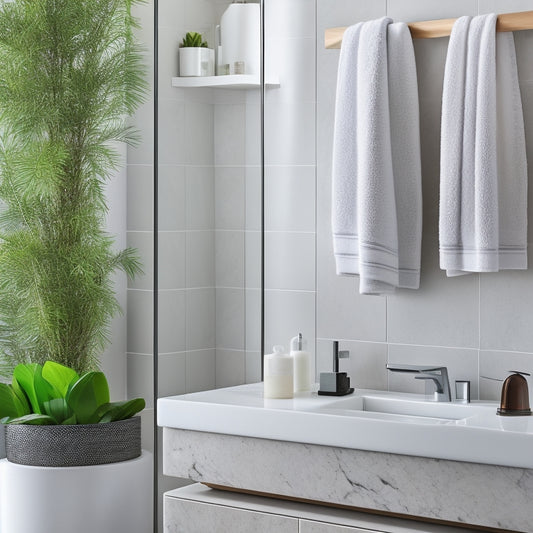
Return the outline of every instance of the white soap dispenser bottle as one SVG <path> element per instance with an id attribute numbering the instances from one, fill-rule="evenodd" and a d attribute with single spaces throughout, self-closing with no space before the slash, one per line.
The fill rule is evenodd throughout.
<path id="1" fill-rule="evenodd" d="M 306 349 L 307 343 L 303 338 L 300 332 L 298 336 L 291 338 L 291 349 L 290 354 L 293 358 L 294 370 L 294 392 L 303 392 L 310 391 L 311 387 L 310 360 L 310 353 Z"/>
<path id="2" fill-rule="evenodd" d="M 273 347 L 273 353 L 264 355 L 264 397 L 274 399 L 288 399 L 293 398 L 293 359 L 289 354 L 284 352 L 284 347 L 278 345 Z"/>

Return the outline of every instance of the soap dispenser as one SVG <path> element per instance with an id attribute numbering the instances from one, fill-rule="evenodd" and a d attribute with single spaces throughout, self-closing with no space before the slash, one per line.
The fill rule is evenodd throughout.
<path id="1" fill-rule="evenodd" d="M 333 341 L 333 372 L 324 372 L 320 373 L 320 388 L 318 392 L 319 395 L 341 396 L 350 394 L 354 392 L 354 388 L 350 387 L 350 379 L 346 372 L 339 372 L 339 358 L 349 358 L 349 351 L 339 351 L 339 341 Z"/>
<path id="2" fill-rule="evenodd" d="M 301 392 L 310 391 L 311 387 L 310 364 L 310 353 L 306 349 L 307 342 L 303 338 L 301 332 L 297 336 L 292 338 L 290 355 L 292 356 L 294 365 L 294 392 Z"/>
<path id="3" fill-rule="evenodd" d="M 273 347 L 273 353 L 264 355 L 264 397 L 274 399 L 289 399 L 293 398 L 293 359 L 289 354 L 285 352 L 283 346 L 277 345 Z"/>
<path id="4" fill-rule="evenodd" d="M 530 407 L 529 400 L 528 384 L 524 376 L 530 376 L 530 374 L 516 371 L 509 371 L 513 373 L 505 379 L 502 388 L 500 408 L 497 409 L 497 414 L 503 416 L 528 416 L 532 414 Z"/>

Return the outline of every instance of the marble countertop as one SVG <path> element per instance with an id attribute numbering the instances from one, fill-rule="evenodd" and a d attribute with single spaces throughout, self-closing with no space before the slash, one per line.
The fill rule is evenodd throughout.
<path id="1" fill-rule="evenodd" d="M 164 427 L 346 448 L 514 467 L 533 468 L 533 417 L 504 417 L 496 415 L 497 402 L 473 402 L 468 404 L 430 402 L 422 395 L 357 389 L 354 394 L 343 397 L 318 396 L 316 392 L 301 393 L 290 400 L 272 400 L 263 398 L 263 383 L 257 383 L 158 399 L 158 424 Z"/>

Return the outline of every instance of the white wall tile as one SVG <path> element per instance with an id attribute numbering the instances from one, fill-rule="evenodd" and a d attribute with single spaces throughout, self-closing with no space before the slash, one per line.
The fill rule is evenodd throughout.
<path id="1" fill-rule="evenodd" d="M 219 388 L 227 387 L 244 384 L 245 382 L 245 358 L 246 352 L 239 350 L 229 350 L 217 348 L 216 353 L 216 387 Z"/>
<path id="2" fill-rule="evenodd" d="M 209 166 L 189 166 L 185 168 L 186 182 L 186 227 L 190 230 L 211 230 L 215 228 L 214 213 L 215 200 L 214 185 L 214 168 Z"/>
<path id="3" fill-rule="evenodd" d="M 504 13 L 524 11 L 528 11 L 533 9 L 533 3 L 529 0 L 479 0 L 479 14 L 488 13 Z"/>
<path id="4" fill-rule="evenodd" d="M 158 282 L 159 289 L 177 289 L 186 287 L 186 237 L 185 232 L 180 232 L 160 232 L 158 238 L 159 243 L 158 248 L 159 275 Z"/>
<path id="5" fill-rule="evenodd" d="M 206 289 L 190 289 L 186 291 L 186 346 L 187 350 L 209 349 L 215 348 L 215 288 L 208 288 Z"/>
<path id="6" fill-rule="evenodd" d="M 147 408 L 153 408 L 153 358 L 151 355 L 127 353 L 127 374 L 128 390 L 127 394 L 130 399 L 139 397 L 144 398 Z"/>
<path id="7" fill-rule="evenodd" d="M 180 126 L 185 138 L 185 163 L 192 165 L 212 165 L 214 162 L 214 108 L 213 104 L 196 103 L 188 101 L 185 106 L 185 124 Z"/>
<path id="8" fill-rule="evenodd" d="M 158 341 L 159 353 L 172 353 L 185 351 L 186 344 L 185 337 L 185 290 L 166 290 L 159 292 L 158 335 Z"/>
<path id="9" fill-rule="evenodd" d="M 216 231 L 215 236 L 215 278 L 217 287 L 233 287 L 244 288 L 244 280 L 245 274 L 244 269 L 245 265 L 244 242 L 245 235 L 244 231 Z"/>
<path id="10" fill-rule="evenodd" d="M 177 99 L 181 96 L 177 89 L 172 87 L 171 82 L 171 78 L 179 75 L 178 56 L 179 45 L 183 36 L 182 33 L 175 28 L 166 28 L 160 26 L 158 36 L 158 84 L 158 93 L 160 98 Z M 175 2 L 178 4 L 181 2 Z"/>
<path id="11" fill-rule="evenodd" d="M 153 349 L 153 295 L 152 291 L 135 290 L 129 288 L 127 298 L 127 325 L 128 335 L 127 346 L 128 352 L 148 354 L 151 354 Z"/>
<path id="12" fill-rule="evenodd" d="M 152 165 L 128 165 L 127 170 L 127 229 L 133 231 L 151 231 L 153 228 L 153 169 Z"/>
<path id="13" fill-rule="evenodd" d="M 396 21 L 412 22 L 413 21 L 427 20 L 459 17 L 465 15 L 477 15 L 478 0 L 447 0 L 445 3 L 440 0 L 387 0 L 387 15 Z"/>
<path id="14" fill-rule="evenodd" d="M 159 98 L 159 120 L 158 124 L 159 128 L 158 137 L 159 142 L 158 153 L 159 164 L 169 164 L 176 165 L 185 164 L 187 155 L 185 143 L 186 139 L 184 126 L 186 116 L 185 111 L 185 104 L 179 100 Z"/>
<path id="15" fill-rule="evenodd" d="M 288 2 L 285 0 L 265 0 L 265 37 L 267 40 L 278 37 L 292 36 L 298 38 L 314 37 L 315 29 L 315 2 L 308 0 L 292 0 Z"/>
<path id="16" fill-rule="evenodd" d="M 215 170 L 215 225 L 216 229 L 229 230 L 243 230 L 245 226 L 245 171 L 244 167 L 217 167 Z"/>
<path id="17" fill-rule="evenodd" d="M 315 190 L 316 186 L 315 165 L 310 166 L 269 166 L 265 168 L 265 204 L 267 208 L 265 212 L 265 230 L 270 231 L 296 231 L 315 232 Z"/>
<path id="18" fill-rule="evenodd" d="M 259 289 L 261 286 L 261 233 L 258 231 L 246 231 L 244 235 L 245 243 L 245 260 L 244 283 L 245 288 L 250 289 Z"/>
<path id="19" fill-rule="evenodd" d="M 245 349 L 249 352 L 260 352 L 261 348 L 261 305 L 262 295 L 260 289 L 245 289 Z"/>
<path id="20" fill-rule="evenodd" d="M 179 25 L 183 24 L 185 16 L 185 3 L 181 0 L 159 0 L 158 6 L 159 30 L 164 29 L 172 29 Z"/>
<path id="21" fill-rule="evenodd" d="M 245 375 L 245 383 L 256 383 L 261 381 L 261 351 L 246 351 L 245 368 L 246 368 Z"/>
<path id="22" fill-rule="evenodd" d="M 531 51 L 533 48 L 533 31 L 519 31 L 514 33 L 514 36 L 517 60 L 519 79 L 521 83 L 533 80 L 533 65 L 530 59 Z M 533 9 L 533 3 L 529 1 L 530 6 L 528 9 Z"/>
<path id="23" fill-rule="evenodd" d="M 216 165 L 223 165 L 237 166 L 245 164 L 245 138 L 246 110 L 244 104 L 218 104 L 214 106 L 215 111 L 214 114 L 214 160 Z"/>
<path id="24" fill-rule="evenodd" d="M 280 88 L 271 89 L 265 92 L 265 99 L 267 103 L 280 102 L 316 102 L 315 80 L 316 68 L 315 53 L 316 43 L 314 37 L 294 39 L 291 34 L 285 37 L 269 40 L 265 46 L 265 80 L 279 78 Z"/>
<path id="25" fill-rule="evenodd" d="M 533 271 L 505 271 L 494 274 L 481 274 L 480 315 L 480 338 L 481 348 L 487 350 L 499 350 L 533 352 L 533 330 L 532 326 L 533 308 Z"/>
<path id="26" fill-rule="evenodd" d="M 212 287 L 215 283 L 215 250 L 214 231 L 189 231 L 186 235 L 186 283 L 188 288 L 201 287 Z"/>
<path id="27" fill-rule="evenodd" d="M 159 372 L 158 383 L 158 397 L 186 394 L 186 353 L 182 353 L 159 354 L 158 359 L 158 368 Z"/>
<path id="28" fill-rule="evenodd" d="M 265 237 L 265 288 L 270 289 L 286 289 L 315 291 L 315 233 L 266 232 Z"/>
<path id="29" fill-rule="evenodd" d="M 293 103 L 270 103 L 265 106 L 265 165 L 315 165 L 315 104 L 309 102 Z"/>
<path id="30" fill-rule="evenodd" d="M 159 230 L 164 231 L 179 231 L 186 229 L 186 203 L 185 170 L 185 166 L 167 165 L 159 165 L 158 184 L 158 220 Z M 151 211 L 146 205 L 145 209 L 149 211 L 151 216 Z M 149 195 L 146 195 L 144 199 L 144 204 Z"/>
<path id="31" fill-rule="evenodd" d="M 141 104 L 130 121 L 139 132 L 141 137 L 141 142 L 134 146 L 127 146 L 127 160 L 129 165 L 151 165 L 153 161 L 153 100 L 149 99 Z"/>
<path id="32" fill-rule="evenodd" d="M 245 308 L 245 291 L 242 289 L 224 288 L 216 288 L 216 344 L 217 348 L 244 350 L 245 326 L 244 318 Z"/>
<path id="33" fill-rule="evenodd" d="M 471 399 L 479 399 L 478 376 L 478 350 L 474 350 L 462 348 L 447 348 L 431 346 L 415 346 L 390 344 L 388 352 L 388 362 L 399 364 L 446 366 L 448 373 L 452 398 L 455 398 L 455 380 L 469 380 L 471 384 Z M 389 390 L 403 392 L 412 392 L 424 394 L 425 390 L 425 380 L 416 380 L 414 374 L 392 372 L 388 371 Z"/>
<path id="34" fill-rule="evenodd" d="M 259 90 L 246 91 L 245 120 L 245 164 L 257 166 L 261 164 L 261 119 L 260 94 Z M 271 89 L 266 89 L 267 94 Z"/>
<path id="35" fill-rule="evenodd" d="M 187 393 L 213 389 L 215 388 L 215 371 L 216 367 L 215 350 L 200 350 L 187 352 L 186 361 L 186 387 Z"/>
<path id="36" fill-rule="evenodd" d="M 419 290 L 400 289 L 393 295 L 387 297 L 387 321 L 388 341 L 396 343 L 475 348 L 479 347 L 479 274 L 473 274 L 449 278 L 439 269 L 438 262 L 437 242 L 424 240 L 422 250 L 421 282 Z"/>
<path id="37" fill-rule="evenodd" d="M 258 167 L 246 167 L 245 172 L 245 228 L 248 230 L 252 230 L 257 231 L 261 230 L 262 193 L 261 188 L 261 168 L 257 166 Z"/>

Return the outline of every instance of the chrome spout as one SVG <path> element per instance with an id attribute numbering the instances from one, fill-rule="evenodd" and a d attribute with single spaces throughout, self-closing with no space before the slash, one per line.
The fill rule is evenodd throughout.
<path id="1" fill-rule="evenodd" d="M 387 363 L 386 367 L 390 372 L 411 373 L 416 374 L 415 379 L 427 380 L 435 385 L 434 397 L 435 401 L 442 402 L 451 402 L 451 395 L 447 368 L 442 366 L 417 365 L 399 364 L 395 364 Z"/>

